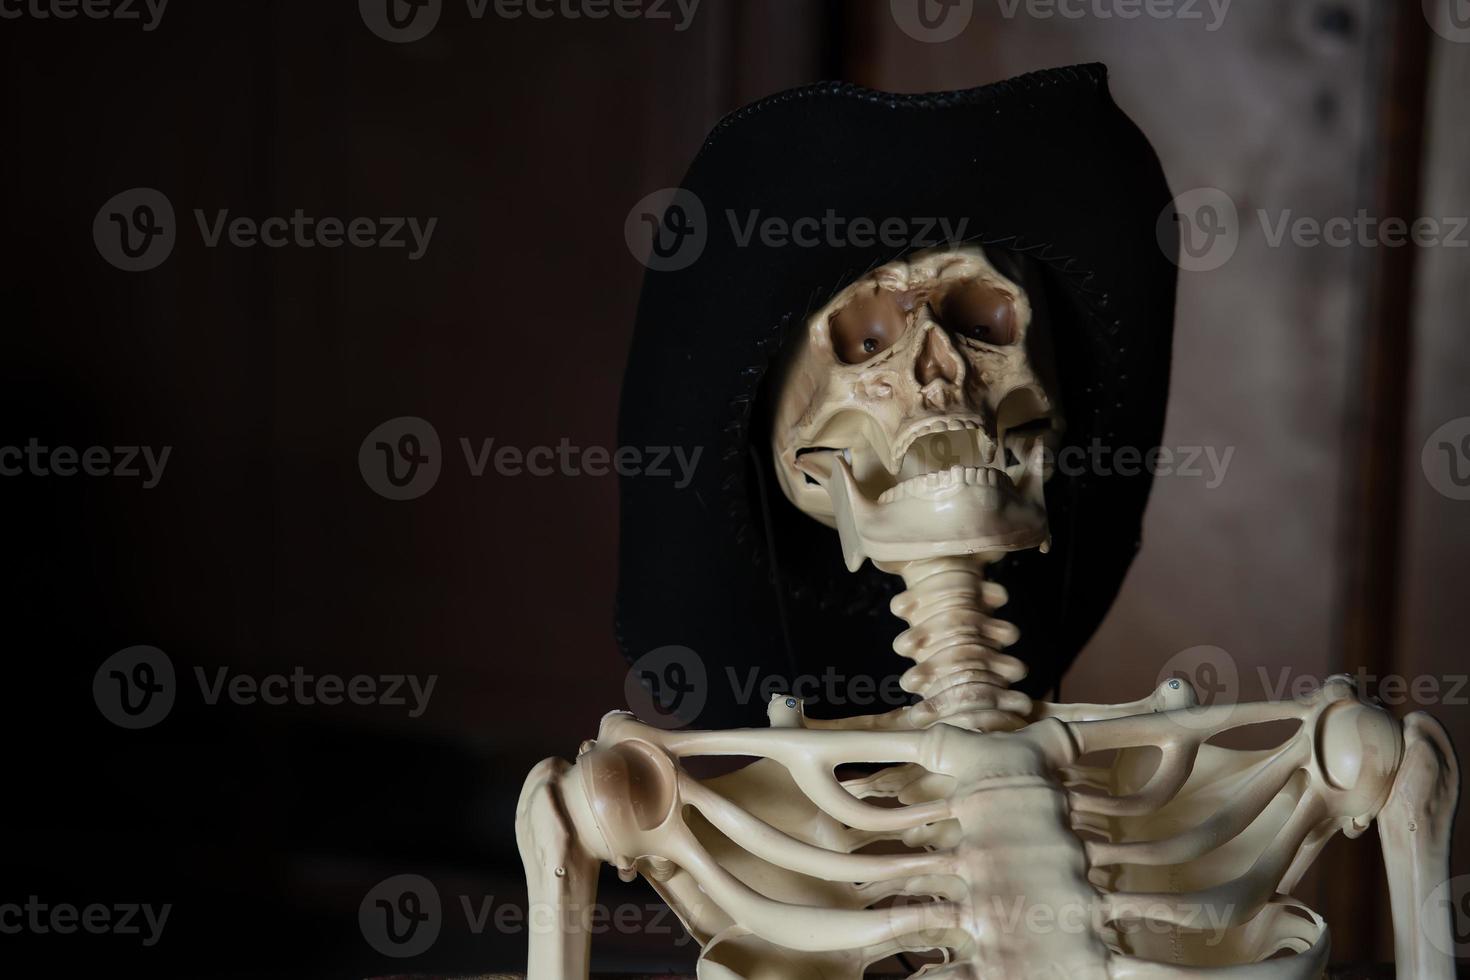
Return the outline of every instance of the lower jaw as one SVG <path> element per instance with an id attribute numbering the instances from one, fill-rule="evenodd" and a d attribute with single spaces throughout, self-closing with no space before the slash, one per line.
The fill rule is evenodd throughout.
<path id="1" fill-rule="evenodd" d="M 866 558 L 878 562 L 900 562 L 936 557 L 1045 548 L 1048 542 L 1048 528 L 1044 508 L 1021 498 L 1008 488 L 964 486 L 952 488 L 932 497 L 908 496 L 879 505 L 863 496 L 846 467 L 840 464 L 828 485 L 846 564 L 854 572 Z"/>

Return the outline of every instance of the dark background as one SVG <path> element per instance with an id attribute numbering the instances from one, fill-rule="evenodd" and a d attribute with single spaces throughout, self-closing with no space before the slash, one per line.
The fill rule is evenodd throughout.
<path id="1" fill-rule="evenodd" d="M 642 269 L 623 240 L 634 202 L 677 181 L 706 131 L 729 109 L 788 86 L 834 77 L 901 92 L 965 87 L 1052 65 L 1101 60 L 1111 65 L 1115 95 L 1155 142 L 1175 190 L 1224 188 L 1245 213 L 1455 215 L 1470 213 L 1464 93 L 1470 85 L 1470 46 L 1430 27 L 1417 1 L 1235 2 L 1217 31 L 1187 20 L 1036 17 L 977 0 L 967 30 L 942 44 L 905 36 L 884 1 L 703 0 L 686 31 L 673 19 L 474 18 L 454 0 L 428 37 L 400 45 L 375 36 L 351 1 L 173 0 L 155 30 L 120 20 L 0 18 L 5 150 L 0 156 L 0 445 L 172 447 L 158 487 L 119 477 L 2 476 L 6 759 L 0 901 L 173 905 L 157 946 L 122 936 L 0 935 L 0 963 L 173 976 L 344 975 L 521 969 L 524 931 L 468 928 L 458 901 L 516 907 L 525 901 L 510 822 L 523 774 L 546 755 L 571 756 L 604 711 L 623 705 L 624 666 L 611 636 L 618 495 L 613 477 L 471 476 L 458 444 L 615 446 L 616 399 Z M 1467 255 L 1453 248 L 1273 248 L 1248 220 L 1236 256 L 1220 270 L 1183 273 L 1169 445 L 1235 447 L 1227 480 L 1160 480 L 1142 556 L 1114 613 L 1066 682 L 1068 700 L 1132 700 L 1153 686 L 1161 666 L 1203 644 L 1228 651 L 1242 697 L 1262 697 L 1265 678 L 1349 671 L 1462 679 L 1470 504 L 1438 494 L 1419 468 L 1421 446 L 1442 423 L 1470 414 Z M 193 209 L 242 216 L 437 217 L 426 256 L 409 262 L 405 249 L 204 247 Z M 416 719 L 394 706 L 205 704 L 192 675 L 230 672 L 438 675 L 429 710 Z M 1339 959 L 1390 957 L 1373 835 L 1330 850 L 1303 897 L 1329 912 Z M 358 930 L 358 904 L 377 881 L 405 872 L 429 877 L 445 901 L 445 928 L 431 950 L 405 963 L 378 955 Z M 113 652 L 141 643 L 166 651 L 181 679 L 167 720 L 139 732 L 113 726 L 93 702 L 93 675 Z M 358 450 L 370 430 L 400 415 L 430 420 L 442 441 L 443 472 L 430 493 L 410 502 L 385 500 L 358 472 Z M 91 231 L 103 202 L 135 186 L 159 189 L 178 213 L 178 245 L 157 269 L 127 273 L 103 260 Z M 598 967 L 656 969 L 691 964 L 693 949 L 651 929 L 597 937 Z M 1470 708 L 1424 704 L 1470 745 Z M 609 880 L 604 900 L 649 903 L 651 892 Z"/>

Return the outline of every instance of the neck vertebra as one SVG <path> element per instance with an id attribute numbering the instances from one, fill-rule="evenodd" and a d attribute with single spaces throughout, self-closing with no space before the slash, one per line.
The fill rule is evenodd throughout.
<path id="1" fill-rule="evenodd" d="M 894 641 L 895 652 L 915 662 L 899 679 L 903 689 L 924 699 L 902 710 L 906 728 L 924 728 L 940 721 L 981 731 L 1016 729 L 1024 724 L 1032 709 L 1030 697 L 1009 687 L 1026 676 L 1025 664 L 1001 650 L 1017 641 L 1020 632 L 1011 624 L 990 615 L 1008 600 L 1005 588 L 984 578 L 985 565 L 994 557 L 977 555 L 916 560 L 895 567 L 879 566 L 901 575 L 907 588 L 892 600 L 891 611 L 910 624 Z"/>

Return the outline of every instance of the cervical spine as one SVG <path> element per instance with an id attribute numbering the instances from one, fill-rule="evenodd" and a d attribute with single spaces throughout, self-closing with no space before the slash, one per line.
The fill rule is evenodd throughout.
<path id="1" fill-rule="evenodd" d="M 894 640 L 894 651 L 915 663 L 900 678 L 903 689 L 924 699 L 898 713 L 903 728 L 924 728 L 940 721 L 979 731 L 1011 730 L 1024 726 L 1032 712 L 1031 698 L 1009 687 L 1026 676 L 1025 664 L 1001 650 L 1018 640 L 1019 630 L 990 614 L 1008 601 L 1004 587 L 985 579 L 985 565 L 997 556 L 978 555 L 917 560 L 896 567 L 880 566 L 900 574 L 908 588 L 892 600 L 891 611 L 910 625 Z"/>

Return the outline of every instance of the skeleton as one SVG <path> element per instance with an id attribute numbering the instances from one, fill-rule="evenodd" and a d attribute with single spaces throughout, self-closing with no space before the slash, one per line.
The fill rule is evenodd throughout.
<path id="1" fill-rule="evenodd" d="M 1049 547 L 1043 484 L 1061 427 L 1041 301 L 968 246 L 920 254 L 858 279 L 809 320 L 780 384 L 772 438 L 777 471 L 787 497 L 807 514 L 836 528 L 849 569 L 868 559 L 906 583 L 891 609 L 909 623 L 894 650 L 915 663 L 900 681 L 919 701 L 885 714 L 826 721 L 807 719 L 800 699 L 776 696 L 768 707 L 769 729 L 663 732 L 622 711 L 609 714 L 574 766 L 551 758 L 532 771 L 519 802 L 516 824 L 532 902 L 557 928 L 532 930 L 529 980 L 586 978 L 591 934 L 574 923 L 591 908 L 600 862 L 648 879 L 701 945 L 700 980 L 848 980 L 901 953 L 927 960 L 914 976 L 955 980 L 1055 978 L 1295 980 L 1322 976 L 1328 956 L 1328 925 L 1290 893 L 1334 833 L 1356 838 L 1378 819 L 1387 864 L 1400 978 L 1448 980 L 1454 976 L 1448 913 L 1428 900 L 1448 874 L 1448 845 L 1459 776 L 1445 732 L 1423 712 L 1398 723 L 1339 676 L 1297 701 L 1201 707 L 1187 679 L 1166 678 L 1149 697 L 1124 705 L 1042 704 L 1011 688 L 1026 668 L 1004 652 L 1018 632 L 993 614 L 1007 599 L 984 568 L 1010 550 Z M 1274 748 L 1246 752 L 1209 743 L 1230 729 L 1273 722 L 1296 725 Z M 699 756 L 753 757 L 759 760 L 726 776 L 697 781 L 681 763 Z"/>

